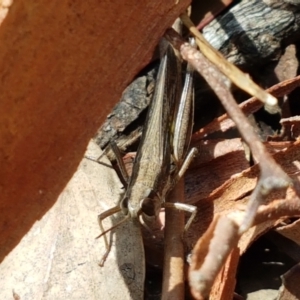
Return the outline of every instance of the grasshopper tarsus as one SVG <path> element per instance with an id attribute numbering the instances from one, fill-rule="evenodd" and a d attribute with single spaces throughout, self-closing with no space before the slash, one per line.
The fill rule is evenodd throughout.
<path id="1" fill-rule="evenodd" d="M 184 232 L 187 232 L 189 228 L 194 220 L 197 214 L 197 207 L 195 206 L 190 205 L 193 207 L 193 211 L 191 211 L 191 215 L 186 224 L 184 228 Z"/>
<path id="2" fill-rule="evenodd" d="M 120 177 L 121 181 L 125 188 L 127 188 L 128 184 L 129 177 L 124 164 L 122 157 L 121 152 L 117 145 L 115 141 L 110 141 L 108 145 L 100 156 L 96 158 L 97 157 L 92 157 L 88 155 L 85 155 L 85 158 L 92 161 L 105 166 L 112 168 L 112 166 L 105 163 L 101 161 L 101 159 L 105 154 L 106 153 L 111 150 L 114 156 L 112 157 L 114 157 L 111 162 L 116 160 L 116 165 L 118 166 L 117 171 Z"/>

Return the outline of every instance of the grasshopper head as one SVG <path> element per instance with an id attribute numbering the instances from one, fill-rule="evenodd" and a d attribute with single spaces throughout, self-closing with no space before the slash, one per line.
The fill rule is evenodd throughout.
<path id="1" fill-rule="evenodd" d="M 132 218 L 139 218 L 142 216 L 146 218 L 152 218 L 158 215 L 159 212 L 161 207 L 161 202 L 157 194 L 151 189 L 146 189 L 148 190 L 144 191 L 142 195 L 136 199 L 127 197 L 124 198 L 121 203 L 121 208 L 124 214 L 127 216 L 129 215 Z"/>

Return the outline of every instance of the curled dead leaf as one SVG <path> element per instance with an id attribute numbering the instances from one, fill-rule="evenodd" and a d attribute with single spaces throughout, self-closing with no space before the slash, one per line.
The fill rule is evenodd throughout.
<path id="1" fill-rule="evenodd" d="M 100 232 L 97 220 L 97 215 L 104 210 L 114 205 L 123 193 L 122 186 L 113 169 L 83 158 L 76 172 L 55 204 L 41 220 L 37 222 L 19 244 L 5 259 L 0 266 L 1 299 L 8 299 L 12 298 L 12 290 L 22 299 L 102 299 L 143 299 L 144 275 L 143 246 L 140 232 L 135 232 L 135 228 L 129 223 L 125 224 L 116 231 L 112 249 L 103 268 L 98 265 L 105 251 L 104 239 L 94 239 Z M 88 155 L 96 157 L 100 155 L 98 146 L 91 142 L 89 146 Z M 111 222 L 107 221 L 106 226 L 112 226 Z M 110 164 L 104 158 L 105 165 Z M 113 218 L 113 222 L 118 222 L 117 218 Z"/>

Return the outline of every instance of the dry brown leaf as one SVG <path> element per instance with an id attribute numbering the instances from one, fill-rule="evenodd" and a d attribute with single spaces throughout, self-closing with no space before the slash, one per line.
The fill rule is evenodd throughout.
<path id="1" fill-rule="evenodd" d="M 194 168 L 201 164 L 209 162 L 217 158 L 233 152 L 243 155 L 241 157 L 245 157 L 244 152 L 245 149 L 243 144 L 241 138 L 234 138 L 232 139 L 224 139 L 204 140 L 193 144 L 192 147 L 197 147 L 198 151 L 198 155 L 194 159 L 191 168 Z"/>
<path id="2" fill-rule="evenodd" d="M 220 300 L 218 299 L 227 300 L 232 300 L 232 298 L 234 291 L 236 283 L 236 276 L 235 276 L 238 265 L 240 255 L 240 251 L 237 247 L 232 250 L 232 251 L 227 259 L 225 264 L 219 273 L 215 281 L 210 294 L 210 300 Z"/>
<path id="3" fill-rule="evenodd" d="M 281 220 L 269 220 L 252 227 L 242 235 L 238 243 L 238 246 L 240 251 L 240 255 L 243 255 L 250 246 L 255 241 L 260 237 L 271 229 L 275 227 L 280 221 Z"/>
<path id="4" fill-rule="evenodd" d="M 220 272 L 223 265 L 226 261 L 232 249 L 236 247 L 239 237 L 238 231 L 239 229 L 238 225 L 233 219 L 226 216 L 219 216 L 217 215 L 206 232 L 197 242 L 193 250 L 190 268 L 189 269 L 189 282 L 193 296 L 197 299 L 202 300 L 207 298 L 210 294 L 211 289 L 219 272 Z M 231 266 L 236 268 L 237 261 Z M 232 286 L 230 289 L 233 293 Z"/>
<path id="5" fill-rule="evenodd" d="M 56 203 L 40 221 L 36 223 L 15 249 L 9 254 L 0 266 L 0 273 L 1 299 L 11 299 L 14 293 L 19 295 L 22 300 L 31 299 L 143 299 L 144 272 L 143 247 L 141 239 L 135 239 L 141 235 L 130 223 L 119 227 L 114 236 L 114 243 L 111 251 L 103 268 L 98 265 L 105 251 L 103 239 L 94 239 L 100 232 L 97 220 L 97 215 L 115 204 L 123 192 L 121 184 L 113 169 L 107 167 L 83 158 L 77 171 L 60 196 Z M 88 154 L 92 156 L 99 156 L 99 147 L 90 142 Z M 106 222 L 105 226 L 111 226 L 111 222 Z"/>
<path id="6" fill-rule="evenodd" d="M 249 168 L 249 163 L 246 158 L 243 145 L 241 139 L 234 139 L 223 141 L 205 141 L 197 143 L 200 154 L 193 164 L 191 168 L 186 175 L 186 190 L 188 203 L 196 203 L 205 199 L 217 200 L 220 196 L 225 202 L 224 197 L 232 201 L 242 197 L 253 189 L 256 183 L 259 171 L 257 166 Z M 287 154 L 279 154 L 285 151 L 293 151 L 290 155 L 294 156 L 297 155 L 297 149 L 293 148 L 297 145 L 292 142 L 268 142 L 264 144 L 271 154 L 275 154 L 275 159 L 279 157 L 277 162 L 284 161 Z M 285 171 L 292 174 L 296 171 L 293 166 L 288 164 L 289 161 L 287 157 L 285 165 Z M 293 147 L 288 150 L 289 146 Z"/>
<path id="7" fill-rule="evenodd" d="M 216 144 L 212 144 L 208 143 L 208 150 L 204 150 L 200 144 L 199 151 L 200 151 L 199 158 L 196 158 L 195 164 L 193 163 L 190 170 L 189 169 L 186 175 L 186 183 L 187 203 L 193 204 L 203 199 L 209 199 L 218 189 L 222 185 L 233 177 L 249 167 L 249 163 L 246 159 L 242 143 L 240 139 L 235 139 L 231 141 L 230 140 L 221 142 Z M 204 163 L 200 163 L 203 150 L 205 152 Z M 225 152 L 226 144 L 230 151 Z M 217 158 L 210 160 L 215 156 Z M 217 151 L 219 147 L 221 151 Z M 219 145 L 225 145 L 220 147 Z"/>
<path id="8" fill-rule="evenodd" d="M 234 224 L 243 219 L 244 212 L 237 210 L 237 203 L 245 205 L 248 201 L 249 197 L 242 197 L 246 194 L 251 192 L 255 186 L 259 172 L 256 165 L 234 176 L 225 182 L 217 191 L 214 196 L 209 196 L 198 201 L 197 205 L 199 213 L 199 218 L 193 225 L 188 234 L 188 243 L 190 247 L 194 245 L 199 236 L 201 236 L 193 251 L 194 262 L 192 263 L 190 273 L 190 278 L 193 294 L 198 300 L 210 294 L 213 282 L 215 282 L 215 292 L 225 293 L 222 297 L 228 297 L 232 296 L 234 287 L 234 280 L 229 280 L 226 286 L 222 287 L 220 281 L 215 281 L 217 275 L 228 256 L 231 250 L 238 246 L 239 256 L 246 251 L 253 241 L 278 224 L 283 217 L 299 214 L 300 205 L 296 205 L 298 199 L 292 187 L 285 191 L 275 191 L 270 194 L 267 199 L 269 201 L 286 198 L 286 200 L 277 200 L 272 202 L 268 205 L 263 205 L 259 210 L 254 226 L 244 234 L 240 236 Z M 299 182 L 299 161 L 300 159 L 299 152 L 300 140 L 293 143 L 280 144 L 281 151 L 275 154 L 276 161 L 293 177 L 296 188 Z M 229 164 L 228 160 L 224 160 L 219 163 L 219 173 L 227 169 Z M 210 166 L 216 159 L 207 164 L 207 169 L 211 170 Z M 234 265 L 228 265 L 233 268 L 231 275 L 235 273 Z M 231 292 L 226 294 L 226 290 Z M 218 176 L 214 177 L 218 180 Z"/>
<path id="9" fill-rule="evenodd" d="M 257 212 L 254 223 L 254 227 L 247 231 L 244 235 L 250 232 L 252 233 L 243 241 L 240 238 L 239 226 L 244 218 L 245 212 L 237 210 L 221 214 L 217 214 L 207 230 L 199 239 L 194 247 L 189 274 L 189 281 L 192 293 L 195 298 L 201 300 L 205 299 L 210 295 L 213 284 L 217 285 L 216 290 L 219 285 L 220 292 L 224 292 L 222 299 L 233 296 L 234 285 L 234 281 L 228 279 L 228 285 L 223 287 L 216 281 L 217 275 L 222 276 L 222 269 L 232 250 L 239 249 L 239 254 L 245 251 L 249 244 L 258 237 L 257 229 L 259 225 L 269 224 L 263 229 L 266 231 L 278 223 L 281 218 L 288 216 L 292 217 L 300 214 L 300 201 L 294 192 L 290 189 L 286 199 L 276 200 L 267 205 L 262 205 Z M 236 259 L 231 266 L 230 262 L 228 266 L 231 269 L 231 276 L 235 275 L 238 257 Z M 243 245 L 243 248 L 240 247 L 241 240 Z M 263 234 L 262 230 L 258 234 Z M 239 248 L 235 248 L 238 244 Z"/>
<path id="10" fill-rule="evenodd" d="M 276 231 L 285 237 L 292 240 L 293 241 L 299 245 L 300 245 L 300 219 L 297 220 L 291 224 L 290 224 L 276 228 Z"/>
<path id="11" fill-rule="evenodd" d="M 216 189 L 210 193 L 209 198 L 215 202 L 218 201 L 222 203 L 233 201 L 240 199 L 253 190 L 256 184 L 259 174 L 259 169 L 257 165 L 255 165 L 232 177 Z M 296 141 L 289 147 L 283 151 L 274 154 L 274 158 L 286 173 L 292 177 L 298 174 L 300 167 L 300 153 L 299 149 L 300 145 L 300 141 Z M 229 167 L 226 159 L 224 166 L 223 167 L 219 166 L 220 170 L 224 170 Z"/>
<path id="12" fill-rule="evenodd" d="M 245 205 L 250 197 L 244 197 L 252 191 L 256 183 L 259 172 L 256 166 L 243 170 L 239 170 L 246 166 L 238 165 L 241 160 L 239 153 L 232 153 L 211 161 L 207 164 L 200 165 L 199 167 L 188 171 L 186 178 L 186 198 L 188 202 L 196 204 L 199 212 L 196 219 L 187 233 L 187 242 L 189 250 L 192 249 L 199 237 L 205 232 L 217 213 L 222 213 L 229 212 L 233 209 L 235 209 L 237 204 L 241 205 Z M 278 153 L 274 156 L 283 167 L 295 180 L 299 180 L 299 173 L 300 167 L 299 163 L 300 157 L 299 149 L 300 141 L 292 143 L 279 143 L 278 149 L 283 149 L 283 151 Z M 264 233 L 275 226 L 278 222 L 274 221 L 269 221 L 252 228 L 245 233 L 240 240 L 239 245 L 242 254 L 252 242 Z M 267 198 L 270 200 L 284 198 L 286 194 L 281 192 L 274 192 Z M 268 145 L 273 145 L 277 143 L 273 142 Z M 289 144 L 291 146 L 286 148 Z"/>
<path id="13" fill-rule="evenodd" d="M 187 235 L 188 238 L 187 243 L 192 248 L 195 244 L 196 240 L 204 233 L 213 219 L 215 214 L 228 212 L 233 209 L 235 209 L 237 204 L 245 205 L 249 198 L 244 196 L 253 190 L 257 180 L 258 172 L 258 168 L 255 166 L 237 174 L 232 174 L 230 179 L 221 183 L 219 174 L 225 173 L 234 164 L 235 158 L 234 154 L 231 158 L 233 162 L 226 156 L 212 161 L 204 167 L 202 172 L 206 171 L 202 181 L 196 182 L 198 174 L 197 169 L 189 171 L 186 191 L 188 196 L 187 200 L 197 204 L 199 215 L 191 227 Z M 300 150 L 299 152 L 300 141 L 290 144 L 289 148 L 274 155 L 276 159 L 283 167 L 295 180 L 299 180 L 299 173 L 300 167 L 299 163 L 300 157 Z M 276 225 L 277 223 L 273 221 L 269 221 L 252 228 L 242 236 L 239 246 L 242 254 L 247 249 L 248 245 L 265 232 Z M 279 192 L 274 192 L 267 198 L 271 200 L 284 198 L 287 194 Z M 217 192 L 209 189 L 214 185 Z M 211 181 L 206 182 L 206 178 L 210 178 Z M 215 163 L 219 166 L 214 168 Z M 194 179 L 191 174 L 195 174 Z"/>

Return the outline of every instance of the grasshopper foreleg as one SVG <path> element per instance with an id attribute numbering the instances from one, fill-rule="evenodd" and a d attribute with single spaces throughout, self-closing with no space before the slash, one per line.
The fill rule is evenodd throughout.
<path id="1" fill-rule="evenodd" d="M 122 182 L 125 186 L 126 189 L 128 185 L 128 183 L 129 177 L 125 167 L 124 161 L 123 161 L 120 149 L 114 141 L 113 140 L 110 144 L 112 150 L 115 156 L 117 163 L 118 169 L 122 178 Z"/>
<path id="2" fill-rule="evenodd" d="M 110 141 L 109 145 L 105 149 L 102 154 L 98 157 L 97 158 L 86 155 L 85 156 L 86 159 L 93 161 L 106 166 L 112 168 L 112 166 L 102 162 L 101 159 L 110 149 L 114 155 L 114 159 L 111 161 L 112 165 L 114 161 L 116 161 L 117 169 L 121 177 L 120 179 L 125 188 L 127 188 L 128 184 L 129 177 L 125 167 L 125 165 L 122 158 L 121 152 L 118 146 L 115 141 Z"/>

